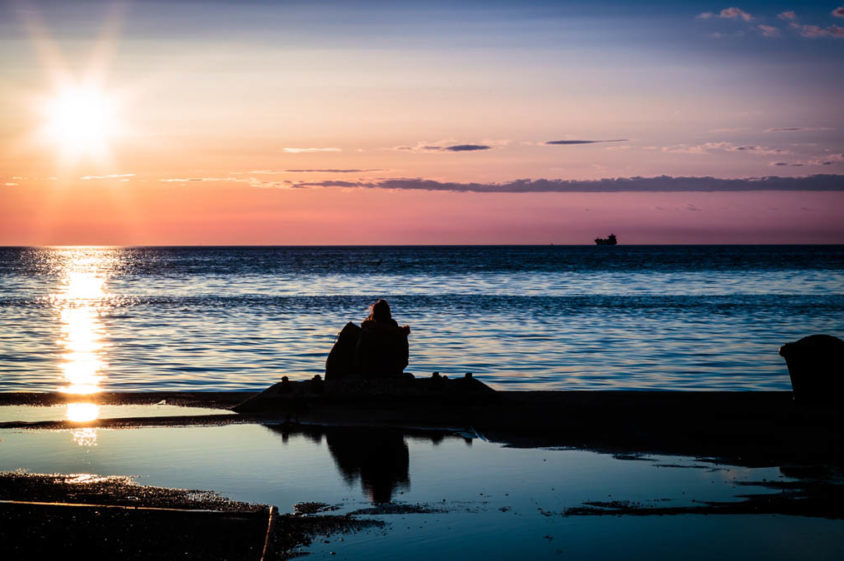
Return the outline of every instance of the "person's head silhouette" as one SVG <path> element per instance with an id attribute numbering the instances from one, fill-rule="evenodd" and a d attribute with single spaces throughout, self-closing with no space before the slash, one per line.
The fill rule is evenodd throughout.
<path id="1" fill-rule="evenodd" d="M 383 322 L 388 321 L 392 319 L 390 307 L 386 300 L 382 299 L 378 299 L 370 308 L 370 314 L 367 319 Z"/>

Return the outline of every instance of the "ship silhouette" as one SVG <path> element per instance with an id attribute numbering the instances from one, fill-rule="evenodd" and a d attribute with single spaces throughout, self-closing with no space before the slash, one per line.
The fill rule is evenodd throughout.
<path id="1" fill-rule="evenodd" d="M 611 234 L 606 238 L 597 238 L 594 240 L 596 245 L 617 245 L 617 239 L 615 234 Z"/>

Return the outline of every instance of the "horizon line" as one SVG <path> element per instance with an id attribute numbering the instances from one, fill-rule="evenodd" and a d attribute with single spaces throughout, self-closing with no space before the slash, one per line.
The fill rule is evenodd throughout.
<path id="1" fill-rule="evenodd" d="M 169 248 L 401 248 L 424 247 L 437 248 L 460 247 L 616 247 L 752 247 L 765 246 L 773 247 L 782 246 L 844 246 L 844 242 L 788 243 L 656 243 L 618 244 L 614 246 L 599 246 L 593 242 L 577 244 L 549 242 L 547 243 L 495 243 L 481 244 L 475 243 L 421 244 L 157 244 L 147 245 L 77 244 L 14 245 L 0 244 L 0 249 L 67 249 L 71 248 L 110 249 L 146 249 Z"/>

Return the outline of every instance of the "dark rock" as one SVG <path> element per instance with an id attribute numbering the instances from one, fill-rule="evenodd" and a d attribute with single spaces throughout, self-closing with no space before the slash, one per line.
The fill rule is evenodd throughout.
<path id="1" fill-rule="evenodd" d="M 311 393 L 318 394 L 323 393 L 325 390 L 324 381 L 320 375 L 315 375 L 312 379 L 309 384 L 309 389 Z"/>
<path id="2" fill-rule="evenodd" d="M 290 382 L 288 376 L 283 376 L 280 384 L 279 391 L 282 393 L 291 393 L 293 390 L 292 384 Z"/>
<path id="3" fill-rule="evenodd" d="M 795 400 L 799 403 L 822 403 L 844 405 L 844 341 L 834 336 L 817 334 L 783 345 L 778 353 L 785 358 L 792 384 Z"/>
<path id="4" fill-rule="evenodd" d="M 348 322 L 339 333 L 336 341 L 326 361 L 325 379 L 328 381 L 333 381 L 348 377 L 357 374 L 355 363 L 355 355 L 359 337 L 361 332 L 361 328 L 352 322 Z"/>

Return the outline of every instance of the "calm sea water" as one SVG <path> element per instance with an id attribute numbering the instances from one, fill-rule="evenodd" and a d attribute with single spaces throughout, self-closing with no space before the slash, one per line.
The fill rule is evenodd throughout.
<path id="1" fill-rule="evenodd" d="M 0 470 L 74 474 L 71 480 L 92 481 L 99 475 L 133 476 L 139 484 L 191 489 L 212 489 L 231 499 L 277 505 L 281 512 L 292 512 L 294 503 L 320 501 L 339 509 L 328 514 L 341 515 L 373 507 L 372 502 L 390 499 L 398 505 L 431 509 L 429 513 L 361 514 L 387 523 L 385 528 L 318 538 L 307 547 L 308 559 L 426 561 L 432 559 L 491 560 L 615 560 L 646 559 L 656 561 L 766 560 L 832 560 L 844 558 L 844 521 L 783 515 L 563 516 L 565 510 L 592 501 L 628 501 L 646 508 L 701 507 L 706 501 L 735 502 L 748 495 L 782 492 L 765 484 L 797 485 L 801 482 L 774 467 L 749 468 L 715 464 L 674 456 L 635 456 L 636 461 L 583 450 L 514 448 L 449 434 L 308 427 L 298 431 L 283 426 L 240 424 L 226 426 L 137 428 L 132 430 L 81 428 L 66 430 L 30 430 L 0 429 Z M 383 462 L 374 470 L 371 454 L 380 454 Z"/>
<path id="2" fill-rule="evenodd" d="M 790 388 L 786 367 L 777 353 L 779 345 L 816 332 L 844 336 L 844 246 L 748 246 L 462 247 L 0 248 L 0 391 L 193 390 L 260 389 L 286 375 L 296 379 L 320 373 L 337 332 L 346 321 L 361 321 L 374 298 L 387 297 L 399 322 L 412 325 L 410 371 L 417 375 L 473 373 L 501 389 L 681 389 L 742 390 Z"/>

